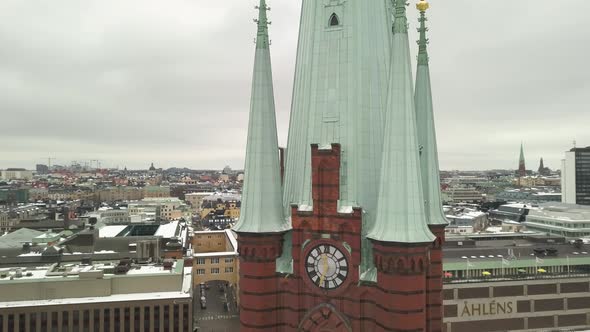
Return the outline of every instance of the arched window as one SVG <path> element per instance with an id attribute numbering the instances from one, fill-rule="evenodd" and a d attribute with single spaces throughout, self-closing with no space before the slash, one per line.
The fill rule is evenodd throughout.
<path id="1" fill-rule="evenodd" d="M 337 26 L 339 25 L 339 21 L 338 16 L 334 13 L 333 13 L 330 18 L 329 23 L 330 26 Z"/>

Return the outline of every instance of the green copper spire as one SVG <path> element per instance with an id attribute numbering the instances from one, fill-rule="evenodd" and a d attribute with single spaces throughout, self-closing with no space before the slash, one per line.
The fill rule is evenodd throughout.
<path id="1" fill-rule="evenodd" d="M 311 179 L 311 144 L 329 145 L 337 142 L 341 147 L 340 188 L 339 208 L 361 207 L 363 211 L 363 232 L 361 270 L 366 271 L 373 261 L 370 242 L 365 237 L 375 220 L 383 142 L 383 135 L 392 39 L 392 15 L 390 0 L 302 0 L 301 16 L 286 156 L 283 201 L 287 217 L 290 213 L 291 204 L 297 204 L 301 208 L 309 208 L 313 205 Z"/>
<path id="2" fill-rule="evenodd" d="M 390 74 L 384 141 L 383 156 L 381 170 L 381 178 L 375 224 L 368 236 L 374 240 L 386 242 L 409 243 L 430 243 L 436 238 L 427 227 L 421 176 L 415 112 L 413 84 L 408 35 L 407 30 L 406 5 L 405 0 L 397 0 L 396 5 L 396 22 L 394 23 L 393 52 L 391 59 Z"/>
<path id="3" fill-rule="evenodd" d="M 420 161 L 423 191 L 425 203 L 425 210 L 428 224 L 433 225 L 445 225 L 448 223 L 445 218 L 442 208 L 442 204 L 440 188 L 440 179 L 436 135 L 434 120 L 433 107 L 427 49 L 428 40 L 426 37 L 427 28 L 425 24 L 427 20 L 425 13 L 428 8 L 428 2 L 422 0 L 416 5 L 420 13 L 420 27 L 418 30 L 420 37 L 419 41 L 418 64 L 416 78 L 415 103 L 418 138 L 420 149 Z"/>
<path id="4" fill-rule="evenodd" d="M 416 6 L 420 13 L 420 19 L 419 17 L 420 27 L 418 30 L 420 37 L 418 42 L 419 46 L 418 59 L 418 65 L 428 65 L 428 61 L 429 59 L 427 49 L 427 45 L 429 41 L 426 37 L 426 33 L 428 30 L 425 23 L 426 23 L 427 19 L 425 15 L 426 11 L 429 7 L 428 1 L 421 0 Z"/>
<path id="5" fill-rule="evenodd" d="M 267 11 L 271 9 L 266 5 L 266 0 L 260 0 L 260 5 L 255 8 L 259 11 L 258 19 L 254 21 L 257 23 L 258 29 L 257 31 L 256 46 L 257 49 L 268 49 L 269 47 L 268 25 L 270 24 L 267 17 Z"/>
<path id="6" fill-rule="evenodd" d="M 393 31 L 394 35 L 397 33 L 406 33 L 407 35 L 408 30 L 408 26 L 406 12 L 406 7 L 405 9 L 406 4 L 405 0 L 395 0 L 394 17 Z"/>
<path id="7" fill-rule="evenodd" d="M 268 40 L 268 31 L 265 0 L 261 0 L 259 8 L 258 29 L 252 87 L 246 153 L 245 172 L 240 219 L 233 229 L 237 232 L 252 233 L 265 233 L 282 232 L 291 229 L 289 224 L 284 217 L 282 205 L 282 193 L 274 100 L 270 54 Z"/>

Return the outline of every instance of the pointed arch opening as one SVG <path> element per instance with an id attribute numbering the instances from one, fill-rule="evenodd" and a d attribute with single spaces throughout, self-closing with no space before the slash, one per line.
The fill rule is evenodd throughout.
<path id="1" fill-rule="evenodd" d="M 333 13 L 330 17 L 329 22 L 329 26 L 336 26 L 340 25 L 338 15 L 337 17 L 336 13 Z"/>

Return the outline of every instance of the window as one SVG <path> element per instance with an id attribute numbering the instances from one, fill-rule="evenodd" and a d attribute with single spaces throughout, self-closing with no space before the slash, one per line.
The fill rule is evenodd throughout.
<path id="1" fill-rule="evenodd" d="M 212 274 L 219 274 L 219 268 L 212 268 L 211 271 Z"/>
<path id="2" fill-rule="evenodd" d="M 225 263 L 233 263 L 233 258 L 225 258 Z"/>
<path id="3" fill-rule="evenodd" d="M 337 26 L 339 25 L 339 21 L 338 16 L 334 13 L 333 13 L 330 18 L 329 23 L 330 26 Z"/>
<path id="4" fill-rule="evenodd" d="M 233 267 L 226 267 L 225 269 L 225 273 L 233 273 Z"/>
<path id="5" fill-rule="evenodd" d="M 197 258 L 196 263 L 197 265 L 201 265 L 205 264 L 205 259 L 203 258 Z"/>
<path id="6" fill-rule="evenodd" d="M 197 269 L 196 272 L 197 275 L 204 275 L 205 273 L 205 269 Z"/>
<path id="7" fill-rule="evenodd" d="M 219 258 L 211 258 L 211 264 L 219 264 Z"/>
<path id="8" fill-rule="evenodd" d="M 149 331 L 150 327 L 151 320 L 149 319 L 151 318 L 150 313 L 150 307 L 146 307 L 148 306 L 144 307 L 144 329 Z"/>

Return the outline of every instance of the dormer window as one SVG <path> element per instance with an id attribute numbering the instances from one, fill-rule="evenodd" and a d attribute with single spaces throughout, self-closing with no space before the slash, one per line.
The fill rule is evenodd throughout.
<path id="1" fill-rule="evenodd" d="M 337 26 L 339 25 L 339 21 L 338 16 L 334 13 L 333 13 L 330 18 L 329 22 L 329 26 Z"/>

